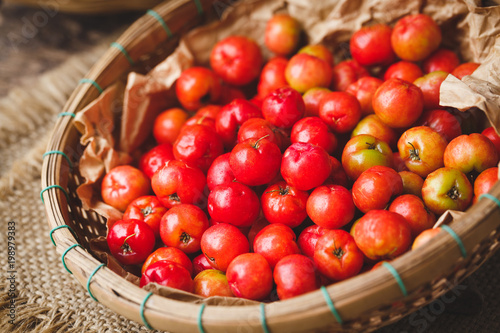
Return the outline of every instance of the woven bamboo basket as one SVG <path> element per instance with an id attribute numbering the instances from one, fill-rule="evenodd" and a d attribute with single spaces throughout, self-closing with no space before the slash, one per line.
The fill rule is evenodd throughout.
<path id="1" fill-rule="evenodd" d="M 161 0 L 80 0 L 2 0 L 6 4 L 19 5 L 47 9 L 53 12 L 63 12 L 81 14 L 101 14 L 122 12 L 129 11 L 136 11 L 145 10 L 154 7 L 163 1 Z"/>
<path id="2" fill-rule="evenodd" d="M 83 210 L 75 189 L 82 182 L 76 166 L 84 148 L 79 143 L 80 134 L 75 128 L 71 114 L 76 113 L 98 97 L 99 93 L 92 84 L 80 84 L 72 94 L 56 124 L 46 151 L 61 153 L 45 155 L 41 176 L 42 195 L 53 241 L 65 265 L 82 286 L 86 287 L 91 296 L 117 313 L 155 329 L 177 332 L 286 332 L 327 331 L 331 332 L 370 331 L 396 321 L 436 299 L 455 286 L 479 267 L 498 249 L 500 236 L 500 208 L 494 199 L 500 197 L 500 182 L 489 192 L 493 197 L 481 199 L 460 218 L 449 224 L 454 233 L 442 231 L 430 245 L 407 253 L 391 262 L 393 269 L 379 268 L 320 290 L 287 300 L 251 305 L 227 306 L 183 301 L 150 293 L 123 279 L 89 253 L 89 239 L 106 234 L 106 220 L 95 212 Z M 125 48 L 135 64 L 134 69 L 119 49 L 110 48 L 85 77 L 104 89 L 118 80 L 123 80 L 131 70 L 144 72 L 173 52 L 181 35 L 195 27 L 215 19 L 213 0 L 172 0 L 153 8 L 171 30 L 172 36 L 168 36 L 156 17 L 144 15 L 116 41 Z"/>

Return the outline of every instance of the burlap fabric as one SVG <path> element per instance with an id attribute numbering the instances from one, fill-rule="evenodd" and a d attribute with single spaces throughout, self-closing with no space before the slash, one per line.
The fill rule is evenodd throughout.
<path id="1" fill-rule="evenodd" d="M 12 87 L 7 95 L 0 99 L 0 245 L 2 276 L 0 283 L 0 332 L 135 332 L 148 331 L 143 325 L 130 321 L 92 300 L 87 292 L 65 269 L 49 238 L 49 229 L 46 221 L 44 208 L 40 199 L 40 175 L 43 152 L 55 120 L 68 96 L 96 59 L 102 54 L 118 31 L 114 30 L 100 37 L 98 47 L 63 58 L 60 66 L 45 72 L 31 83 Z M 500 332 L 500 282 L 498 276 L 500 272 L 500 253 L 498 253 L 453 291 L 424 308 L 392 325 L 383 328 L 379 332 Z M 15 272 L 9 274 L 8 255 L 8 226 L 15 226 Z M 14 324 L 9 323 L 12 319 L 12 299 L 16 300 Z M 15 297 L 11 297 L 8 290 L 15 287 Z M 14 274 L 15 280 L 9 279 Z"/>

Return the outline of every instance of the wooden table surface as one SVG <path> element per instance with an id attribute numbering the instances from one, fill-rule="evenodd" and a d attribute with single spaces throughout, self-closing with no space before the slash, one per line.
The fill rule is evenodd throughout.
<path id="1" fill-rule="evenodd" d="M 55 11 L 53 12 L 43 7 L 28 8 L 9 5 L 2 5 L 0 13 L 0 97 L 5 96 L 11 87 L 28 84 L 41 73 L 53 68 L 64 61 L 70 56 L 84 51 L 101 42 L 104 37 L 114 30 L 132 23 L 141 13 L 127 13 L 108 15 L 83 15 L 67 14 Z"/>

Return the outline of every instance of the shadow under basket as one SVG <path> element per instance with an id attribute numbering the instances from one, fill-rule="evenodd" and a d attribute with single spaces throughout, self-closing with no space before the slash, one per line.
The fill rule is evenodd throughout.
<path id="1" fill-rule="evenodd" d="M 80 84 L 72 94 L 56 124 L 46 151 L 63 152 L 45 156 L 42 172 L 42 195 L 53 241 L 68 270 L 89 292 L 91 296 L 115 312 L 151 328 L 175 332 L 285 332 L 324 331 L 332 332 L 371 331 L 396 321 L 436 299 L 451 289 L 472 273 L 493 254 L 499 245 L 500 209 L 500 182 L 496 183 L 488 195 L 484 196 L 461 217 L 451 223 L 434 238 L 432 244 L 408 252 L 380 268 L 291 299 L 255 305 L 238 305 L 228 306 L 180 301 L 150 293 L 125 280 L 89 253 L 89 239 L 106 235 L 106 220 L 96 213 L 83 210 L 75 191 L 81 180 L 77 169 L 67 165 L 78 161 L 83 150 L 79 143 L 80 135 L 74 125 L 72 116 L 99 96 L 99 92 L 93 84 Z M 134 61 L 134 67 L 119 49 L 111 47 L 86 76 L 88 80 L 96 82 L 103 90 L 118 80 L 123 80 L 131 70 L 144 72 L 172 53 L 178 44 L 179 37 L 196 26 L 208 23 L 214 19 L 214 1 L 175 0 L 166 2 L 154 8 L 155 15 L 145 15 L 132 25 L 117 41 Z M 167 34 L 162 22 L 168 25 L 171 34 Z"/>

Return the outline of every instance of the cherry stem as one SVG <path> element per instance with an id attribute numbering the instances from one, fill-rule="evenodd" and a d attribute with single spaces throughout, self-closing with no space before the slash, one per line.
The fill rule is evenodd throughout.
<path id="1" fill-rule="evenodd" d="M 203 123 L 203 122 L 207 117 L 207 115 L 203 115 L 197 120 L 196 124 L 199 125 Z"/>
<path id="2" fill-rule="evenodd" d="M 413 148 L 409 150 L 411 160 L 420 160 L 419 154 L 419 150 L 410 142 L 407 143 Z"/>
<path id="3" fill-rule="evenodd" d="M 125 244 L 128 240 L 130 238 L 136 235 L 136 233 L 134 233 L 130 235 L 125 238 L 124 243 Z"/>
<path id="4" fill-rule="evenodd" d="M 271 135 L 269 134 L 266 135 L 260 138 L 256 141 L 252 147 L 256 149 L 259 147 L 258 145 L 262 139 L 263 141 L 263 139 L 268 137 Z"/>
<path id="5" fill-rule="evenodd" d="M 142 209 L 141 208 L 141 212 L 144 217 L 146 217 L 153 212 L 153 210 L 151 206 L 148 206 L 146 207 Z"/>
<path id="6" fill-rule="evenodd" d="M 289 187 L 287 186 L 285 187 L 279 186 L 279 189 L 276 189 L 265 192 L 266 194 L 268 193 L 279 192 L 280 195 L 287 195 L 289 192 Z"/>
<path id="7" fill-rule="evenodd" d="M 132 252 L 132 250 L 129 244 L 127 243 L 128 239 L 136 235 L 136 233 L 130 235 L 125 238 L 121 247 L 120 247 L 123 251 L 123 253 L 127 253 Z"/>
<path id="8" fill-rule="evenodd" d="M 396 247 L 388 253 L 387 256 L 391 257 L 398 249 L 398 247 Z"/>
<path id="9" fill-rule="evenodd" d="M 180 202 L 181 201 L 180 198 L 177 194 L 178 193 L 174 193 L 170 195 L 169 194 L 169 199 L 172 200 Z"/>
<path id="10" fill-rule="evenodd" d="M 453 200 L 457 200 L 459 197 L 459 192 L 457 187 L 455 186 L 454 186 L 450 189 L 451 190 L 447 192 L 447 196 L 451 198 Z"/>
<path id="11" fill-rule="evenodd" d="M 339 259 L 341 259 L 344 253 L 344 252 L 341 248 L 336 248 L 333 252 L 332 251 L 333 255 Z"/>
<path id="12" fill-rule="evenodd" d="M 183 232 L 180 237 L 180 241 L 184 243 L 185 244 L 186 244 L 190 241 L 191 237 L 190 235 L 185 232 Z"/>
<path id="13" fill-rule="evenodd" d="M 337 247 L 334 241 L 334 250 L 332 252 L 333 255 L 339 259 L 341 259 L 345 252 L 343 251 L 341 247 Z"/>

